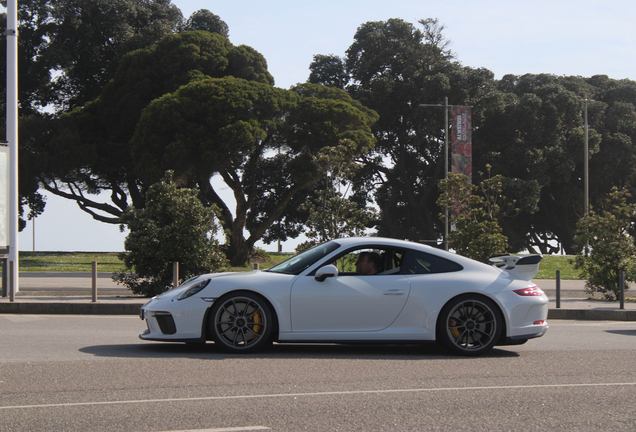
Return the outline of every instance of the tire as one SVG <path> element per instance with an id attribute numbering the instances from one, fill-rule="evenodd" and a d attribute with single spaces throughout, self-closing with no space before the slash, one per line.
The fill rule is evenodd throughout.
<path id="1" fill-rule="evenodd" d="M 442 310 L 438 324 L 440 339 L 447 349 L 456 354 L 467 356 L 474 356 L 481 355 L 491 350 L 495 344 L 499 341 L 503 326 L 503 322 L 498 307 L 489 299 L 476 295 L 467 294 L 458 297 L 450 301 Z"/>
<path id="2" fill-rule="evenodd" d="M 270 307 L 264 299 L 259 296 L 249 292 L 236 292 L 223 297 L 214 302 L 208 323 L 208 331 L 217 346 L 226 352 L 237 353 L 250 353 L 258 350 L 271 343 L 274 323 L 272 312 Z"/>

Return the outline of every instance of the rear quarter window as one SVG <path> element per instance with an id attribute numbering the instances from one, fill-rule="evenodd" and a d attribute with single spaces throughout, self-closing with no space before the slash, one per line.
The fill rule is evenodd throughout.
<path id="1" fill-rule="evenodd" d="M 409 274 L 432 274 L 453 272 L 462 270 L 463 268 L 460 264 L 444 258 L 439 257 L 435 255 L 417 251 L 407 251 L 402 268 L 402 273 Z"/>

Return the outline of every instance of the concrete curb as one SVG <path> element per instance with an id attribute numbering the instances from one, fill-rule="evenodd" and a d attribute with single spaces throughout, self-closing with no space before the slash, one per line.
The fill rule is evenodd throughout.
<path id="1" fill-rule="evenodd" d="M 636 321 L 636 310 L 593 310 L 571 309 L 550 309 L 548 313 L 548 320 L 588 320 L 611 321 Z"/>

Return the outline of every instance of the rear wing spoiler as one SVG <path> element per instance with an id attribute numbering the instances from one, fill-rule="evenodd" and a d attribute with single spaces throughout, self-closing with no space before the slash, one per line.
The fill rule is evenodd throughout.
<path id="1" fill-rule="evenodd" d="M 515 278 L 531 281 L 530 280 L 535 277 L 539 269 L 539 264 L 542 259 L 542 255 L 531 255 L 522 257 L 518 256 L 504 255 L 506 256 L 498 256 L 490 258 L 489 260 L 494 266 L 510 273 Z"/>

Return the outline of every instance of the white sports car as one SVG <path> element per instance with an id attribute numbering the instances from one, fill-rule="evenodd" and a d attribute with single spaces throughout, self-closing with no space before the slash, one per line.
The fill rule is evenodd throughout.
<path id="1" fill-rule="evenodd" d="M 530 280 L 537 274 L 540 256 L 505 256 L 491 259 L 495 265 L 487 265 L 453 253 L 412 242 L 371 237 L 338 239 L 319 245 L 268 270 L 200 275 L 169 291 L 152 299 L 140 309 L 148 328 L 139 337 L 146 340 L 204 343 L 210 339 L 223 350 L 239 353 L 253 352 L 272 342 L 389 343 L 412 343 L 441 342 L 452 352 L 463 355 L 482 355 L 495 345 L 518 344 L 543 335 L 547 331 L 548 297 Z"/>

